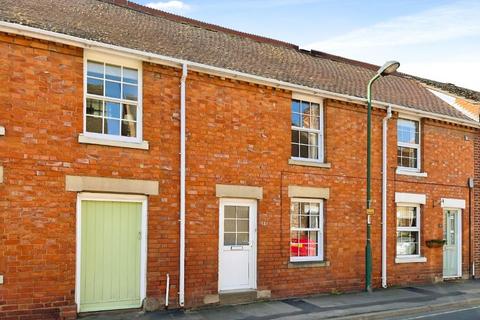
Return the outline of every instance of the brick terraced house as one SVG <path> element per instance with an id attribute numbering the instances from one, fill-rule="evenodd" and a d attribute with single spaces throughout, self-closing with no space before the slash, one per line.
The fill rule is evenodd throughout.
<path id="1" fill-rule="evenodd" d="M 264 299 L 365 289 L 366 190 L 366 86 L 379 67 L 315 51 L 305 51 L 292 44 L 248 34 L 150 9 L 124 0 L 0 0 L 0 319 L 71 319 L 79 312 L 133 308 L 191 307 L 247 299 Z M 372 133 L 372 208 L 373 287 L 404 285 L 471 276 L 473 258 L 473 189 L 475 141 L 478 135 L 478 121 L 430 91 L 423 81 L 398 73 L 375 82 Z"/>

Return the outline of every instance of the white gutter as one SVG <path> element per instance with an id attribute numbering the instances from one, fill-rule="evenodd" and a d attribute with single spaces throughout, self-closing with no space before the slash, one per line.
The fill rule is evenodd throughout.
<path id="1" fill-rule="evenodd" d="M 382 287 L 387 289 L 387 177 L 388 175 L 387 166 L 388 154 L 387 156 L 388 134 L 388 121 L 392 116 L 392 111 L 390 105 L 387 109 L 387 115 L 383 119 L 382 123 L 383 127 L 382 146 L 382 277 Z"/>
<path id="2" fill-rule="evenodd" d="M 185 297 L 185 203 L 186 161 L 186 102 L 185 104 L 186 96 L 186 88 L 185 84 L 188 71 L 187 68 L 187 64 L 183 64 L 180 88 L 180 155 L 180 250 L 179 273 L 179 305 L 183 308 Z"/>
<path id="3" fill-rule="evenodd" d="M 274 79 L 254 75 L 246 73 L 190 61 L 123 47 L 90 40 L 68 35 L 8 22 L 0 21 L 0 31 L 40 39 L 61 43 L 78 47 L 93 49 L 99 51 L 123 56 L 174 67 L 181 68 L 183 64 L 188 64 L 191 71 L 196 71 L 268 86 L 306 94 L 317 95 L 326 98 L 330 98 L 365 105 L 367 104 L 366 98 L 352 96 L 290 83 Z M 390 105 L 393 111 L 430 118 L 443 121 L 465 125 L 471 127 L 480 128 L 480 124 L 477 121 L 460 119 L 453 117 L 420 110 L 404 106 L 374 100 L 372 103 L 378 108 L 386 109 Z"/>

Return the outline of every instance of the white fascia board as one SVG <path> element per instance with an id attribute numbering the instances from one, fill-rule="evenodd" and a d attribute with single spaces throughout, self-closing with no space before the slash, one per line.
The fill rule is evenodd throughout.
<path id="1" fill-rule="evenodd" d="M 462 199 L 461 199 L 442 198 L 441 199 L 441 207 L 444 208 L 454 208 L 465 209 L 466 207 L 466 201 Z"/>
<path id="2" fill-rule="evenodd" d="M 426 204 L 426 196 L 425 194 L 405 193 L 396 192 L 395 195 L 395 202 L 398 203 L 403 203 L 422 204 Z"/>
<path id="3" fill-rule="evenodd" d="M 161 64 L 179 68 L 182 68 L 184 64 L 188 65 L 190 70 L 255 83 L 305 94 L 316 95 L 326 98 L 330 98 L 365 105 L 367 104 L 367 99 L 294 84 L 274 79 L 254 75 L 242 72 L 212 66 L 195 62 L 128 48 L 104 43 L 72 36 L 60 33 L 45 30 L 8 22 L 0 21 L 0 31 L 15 34 L 61 43 L 78 47 L 101 51 L 107 53 L 112 53 L 149 62 Z M 389 105 L 395 112 L 403 112 L 414 115 L 460 124 L 471 127 L 480 128 L 480 124 L 476 121 L 464 120 L 449 116 L 419 110 L 408 107 L 375 100 L 371 101 L 374 107 L 386 109 Z"/>

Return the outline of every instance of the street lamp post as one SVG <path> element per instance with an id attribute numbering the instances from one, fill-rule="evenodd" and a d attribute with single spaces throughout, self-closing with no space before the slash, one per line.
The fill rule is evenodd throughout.
<path id="1" fill-rule="evenodd" d="M 371 280 L 372 268 L 371 236 L 371 215 L 373 214 L 373 210 L 371 207 L 371 120 L 372 98 L 372 85 L 380 76 L 388 76 L 397 70 L 400 65 L 400 63 L 396 61 L 388 61 L 379 69 L 375 75 L 369 82 L 367 88 L 367 104 L 368 102 L 367 111 L 367 178 L 366 195 L 367 217 L 367 238 L 365 251 L 366 265 L 365 263 L 366 271 L 365 280 L 367 292 L 372 292 Z"/>

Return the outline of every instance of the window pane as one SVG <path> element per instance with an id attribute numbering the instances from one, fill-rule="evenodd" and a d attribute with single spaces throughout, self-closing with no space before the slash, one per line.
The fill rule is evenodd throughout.
<path id="1" fill-rule="evenodd" d="M 299 151 L 299 145 L 297 144 L 292 144 L 291 147 L 291 156 L 294 157 L 298 157 L 300 156 Z"/>
<path id="2" fill-rule="evenodd" d="M 291 225 L 290 223 L 291 228 L 298 228 L 300 227 L 299 220 L 299 216 L 296 214 L 291 214 Z"/>
<path id="3" fill-rule="evenodd" d="M 121 81 L 121 67 L 107 64 L 106 67 L 106 78 L 112 80 Z"/>
<path id="4" fill-rule="evenodd" d="M 317 252 L 318 244 L 311 241 L 309 241 L 307 245 L 308 246 L 307 251 L 307 255 L 310 256 L 314 257 L 318 255 Z"/>
<path id="5" fill-rule="evenodd" d="M 120 83 L 108 81 L 106 81 L 106 85 L 105 94 L 108 98 L 109 97 L 120 99 L 121 97 L 121 87 Z"/>
<path id="6" fill-rule="evenodd" d="M 87 114 L 92 115 L 102 116 L 103 114 L 103 102 L 100 100 L 91 99 L 87 99 L 86 112 Z"/>
<path id="7" fill-rule="evenodd" d="M 99 63 L 91 61 L 88 61 L 87 64 L 87 75 L 90 76 L 101 78 L 103 78 L 104 68 L 104 67 L 103 63 Z"/>
<path id="8" fill-rule="evenodd" d="M 236 211 L 235 206 L 224 206 L 224 214 L 225 218 L 236 218 Z"/>
<path id="9" fill-rule="evenodd" d="M 300 145 L 300 157 L 303 158 L 309 158 L 309 146 L 307 145 Z"/>
<path id="10" fill-rule="evenodd" d="M 122 136 L 129 137 L 136 137 L 136 122 L 128 121 L 122 121 Z"/>
<path id="11" fill-rule="evenodd" d="M 418 150 L 415 148 L 404 147 L 398 146 L 397 149 L 397 163 L 399 166 L 411 168 L 418 168 Z"/>
<path id="12" fill-rule="evenodd" d="M 96 79 L 87 77 L 87 93 L 92 94 L 103 96 L 104 92 L 103 91 L 103 80 Z"/>
<path id="13" fill-rule="evenodd" d="M 138 84 L 138 72 L 136 69 L 124 68 L 123 71 L 123 81 L 129 83 Z"/>
<path id="14" fill-rule="evenodd" d="M 299 245 L 299 256 L 308 256 L 308 242 L 309 244 L 308 235 L 308 231 L 300 231 L 299 233 L 299 237 L 298 241 Z"/>
<path id="15" fill-rule="evenodd" d="M 235 220 L 231 219 L 225 219 L 224 222 L 224 232 L 234 232 L 236 231 L 236 227 Z"/>
<path id="16" fill-rule="evenodd" d="M 419 122 L 417 121 L 402 119 L 398 119 L 397 124 L 397 138 L 399 142 L 414 144 L 418 144 L 419 142 Z"/>
<path id="17" fill-rule="evenodd" d="M 247 220 L 237 220 L 237 232 L 249 232 L 249 221 Z"/>
<path id="18" fill-rule="evenodd" d="M 248 245 L 249 243 L 249 234 L 247 233 L 237 233 L 237 245 Z"/>
<path id="19" fill-rule="evenodd" d="M 400 231 L 398 232 L 397 233 L 397 256 L 404 255 L 418 255 L 419 253 L 418 238 L 418 232 L 416 231 Z"/>
<path id="20" fill-rule="evenodd" d="M 309 158 L 314 159 L 318 159 L 318 134 L 314 133 L 309 133 Z"/>
<path id="21" fill-rule="evenodd" d="M 292 113 L 292 117 L 291 122 L 292 122 L 292 126 L 301 127 L 301 115 L 298 113 Z"/>
<path id="22" fill-rule="evenodd" d="M 318 146 L 318 134 L 316 133 L 309 133 L 308 136 L 308 143 L 309 145 Z"/>
<path id="23" fill-rule="evenodd" d="M 291 231 L 291 240 L 290 238 L 291 246 L 291 256 L 298 256 L 299 254 L 299 245 L 300 247 L 299 240 L 299 235 L 297 231 Z"/>
<path id="24" fill-rule="evenodd" d="M 301 113 L 303 113 L 303 117 L 305 118 L 309 118 L 310 116 L 310 103 L 303 101 L 301 103 Z"/>
<path id="25" fill-rule="evenodd" d="M 105 119 L 104 126 L 104 132 L 105 134 L 116 135 L 120 135 L 120 120 L 110 119 Z"/>
<path id="26" fill-rule="evenodd" d="M 105 116 L 111 118 L 120 118 L 120 104 L 111 102 L 106 102 L 105 105 Z"/>
<path id="27" fill-rule="evenodd" d="M 137 101 L 138 95 L 138 88 L 137 86 L 129 85 L 125 85 L 124 83 L 123 88 L 123 98 L 128 100 Z"/>
<path id="28" fill-rule="evenodd" d="M 311 204 L 307 203 L 302 202 L 300 205 L 300 214 L 304 214 L 308 215 L 310 212 L 310 205 Z"/>
<path id="29" fill-rule="evenodd" d="M 397 208 L 397 227 L 417 227 L 417 208 L 415 207 L 406 207 L 400 206 L 398 207 Z"/>
<path id="30" fill-rule="evenodd" d="M 249 207 L 245 206 L 237 206 L 237 218 L 249 219 Z"/>
<path id="31" fill-rule="evenodd" d="M 300 101 L 296 100 L 292 100 L 291 111 L 293 113 L 300 113 Z"/>
<path id="32" fill-rule="evenodd" d="M 229 245 L 235 245 L 236 243 L 236 234 L 234 233 L 224 233 L 224 245 L 228 246 Z"/>
<path id="33" fill-rule="evenodd" d="M 137 119 L 137 114 L 136 116 L 137 111 L 137 107 L 134 105 L 123 104 L 122 117 L 122 119 L 127 120 L 133 121 Z"/>
<path id="34" fill-rule="evenodd" d="M 304 131 L 303 131 L 298 132 L 300 133 L 300 143 L 303 144 L 309 144 L 309 133 Z"/>
<path id="35" fill-rule="evenodd" d="M 86 130 L 87 132 L 98 133 L 102 133 L 102 118 L 93 117 L 87 116 L 86 119 Z"/>
<path id="36" fill-rule="evenodd" d="M 311 125 L 310 128 L 314 129 L 319 130 L 320 128 L 319 122 L 320 116 L 319 112 L 320 108 L 318 104 L 313 104 L 311 105 L 312 111 Z"/>
<path id="37" fill-rule="evenodd" d="M 310 214 L 314 215 L 318 215 L 319 213 L 319 203 L 310 203 Z"/>
<path id="38" fill-rule="evenodd" d="M 299 216 L 300 224 L 300 228 L 307 228 L 311 227 L 309 225 L 309 216 L 307 215 L 301 215 Z"/>
<path id="39" fill-rule="evenodd" d="M 300 204 L 297 202 L 292 202 L 291 205 L 291 214 L 294 215 L 298 215 L 300 212 Z"/>
<path id="40" fill-rule="evenodd" d="M 319 228 L 319 216 L 315 216 L 311 215 L 310 217 L 309 215 L 309 227 L 312 228 Z"/>
<path id="41" fill-rule="evenodd" d="M 294 143 L 299 143 L 299 138 L 300 134 L 299 131 L 296 130 L 292 130 L 291 133 L 291 142 Z"/>

